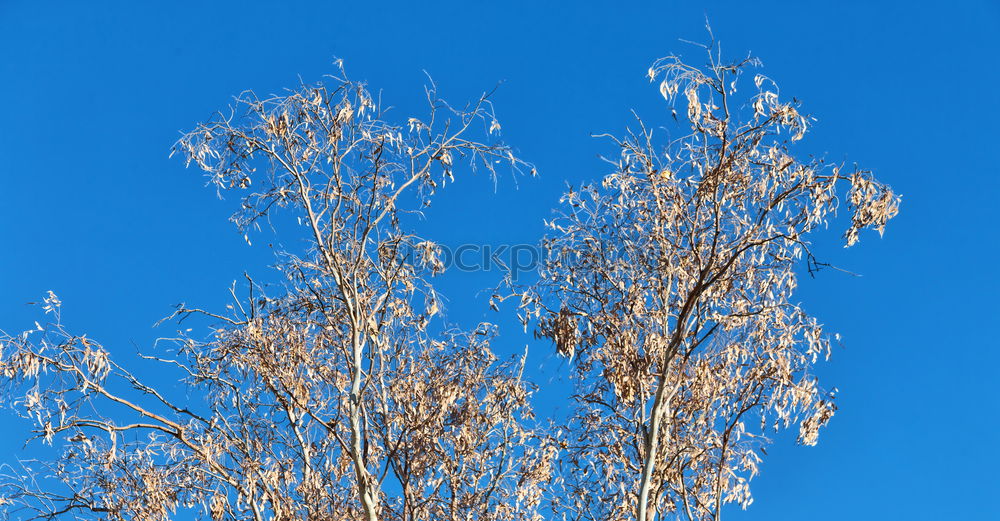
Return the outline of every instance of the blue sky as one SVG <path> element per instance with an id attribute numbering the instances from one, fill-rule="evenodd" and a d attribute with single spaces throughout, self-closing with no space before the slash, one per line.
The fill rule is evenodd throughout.
<path id="1" fill-rule="evenodd" d="M 539 178 L 488 180 L 463 177 L 437 198 L 421 232 L 446 244 L 534 242 L 563 189 L 607 173 L 597 156 L 610 148 L 590 134 L 623 129 L 632 108 L 652 121 L 665 117 L 661 98 L 643 76 L 652 59 L 671 53 L 702 57 L 680 39 L 703 40 L 706 13 L 725 52 L 734 57 L 750 52 L 762 59 L 767 74 L 818 119 L 804 149 L 869 167 L 904 196 L 902 210 L 881 240 L 869 234 L 856 249 L 841 249 L 833 232 L 816 239 L 834 241 L 818 248 L 825 258 L 863 277 L 828 271 L 802 282 L 801 301 L 846 344 L 819 371 L 825 384 L 840 388 L 840 410 L 816 448 L 797 447 L 783 438 L 774 446 L 755 485 L 755 504 L 732 519 L 1000 519 L 996 498 L 1000 417 L 996 399 L 998 300 L 996 201 L 1000 183 L 996 154 L 1000 36 L 1000 5 L 988 2 L 635 2 L 603 3 L 507 2 L 291 2 L 281 6 L 244 2 L 35 2 L 3 0 L 0 7 L 0 327 L 11 332 L 31 325 L 37 312 L 26 304 L 52 289 L 63 299 L 66 322 L 126 359 L 167 331 L 150 328 L 180 300 L 217 310 L 226 304 L 228 286 L 244 272 L 265 273 L 272 254 L 261 245 L 248 246 L 227 220 L 233 201 L 219 201 L 199 174 L 166 155 L 179 134 L 246 89 L 270 94 L 333 71 L 333 58 L 344 58 L 349 74 L 380 90 L 401 118 L 419 109 L 426 69 L 450 101 L 473 98 L 503 81 L 495 100 L 506 140 L 539 169 Z M 457 274 L 442 278 L 451 320 L 467 325 L 495 317 L 471 294 L 496 282 L 496 273 Z M 508 326 L 496 347 L 503 353 L 521 352 L 531 342 L 530 361 L 542 387 L 558 386 L 566 367 L 547 348 Z M 0 428 L 0 458 L 7 462 L 20 434 Z M 541 411 L 558 407 L 553 393 L 542 393 Z"/>

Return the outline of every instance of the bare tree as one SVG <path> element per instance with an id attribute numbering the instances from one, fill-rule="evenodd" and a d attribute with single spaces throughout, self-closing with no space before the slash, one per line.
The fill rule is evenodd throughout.
<path id="1" fill-rule="evenodd" d="M 469 332 L 450 328 L 440 318 L 440 300 L 425 276 L 443 270 L 437 246 L 406 231 L 400 222 L 405 207 L 418 209 L 463 166 L 495 175 L 496 165 L 529 168 L 493 137 L 498 128 L 488 95 L 463 108 L 449 106 L 427 89 L 428 117 L 392 124 L 363 85 L 347 79 L 341 75 L 267 100 L 246 92 L 237 98 L 233 110 L 197 127 L 178 142 L 175 150 L 206 172 L 217 189 L 237 192 L 243 202 L 233 221 L 247 232 L 264 222 L 309 245 L 301 252 L 285 252 L 278 266 L 286 281 L 277 291 L 249 281 L 249 296 L 234 299 L 234 312 L 218 314 L 181 306 L 174 317 L 207 316 L 217 324 L 209 337 L 199 339 L 182 332 L 173 340 L 177 354 L 156 359 L 183 376 L 196 400 L 176 400 L 113 361 L 99 343 L 61 327 L 58 297 L 50 294 L 45 307 L 51 319 L 33 331 L 0 337 L 0 380 L 5 396 L 35 423 L 37 436 L 58 447 L 58 457 L 47 466 L 10 470 L 0 484 L 0 510 L 18 518 L 103 518 L 117 520 L 166 520 L 182 509 L 212 520 L 486 520 L 539 519 L 538 506 L 555 452 L 533 442 L 528 386 L 521 378 L 522 360 L 498 361 L 489 346 L 495 328 L 486 323 Z"/>
<path id="2" fill-rule="evenodd" d="M 609 136 L 620 152 L 602 183 L 568 191 L 545 245 L 548 251 L 538 285 L 520 292 L 523 319 L 537 319 L 537 335 L 552 339 L 559 351 L 574 360 L 576 411 L 566 428 L 567 451 L 559 462 L 565 489 L 554 494 L 555 513 L 576 520 L 718 519 L 725 503 L 750 504 L 749 481 L 757 472 L 768 431 L 798 424 L 800 443 L 815 444 L 819 430 L 834 414 L 833 394 L 822 391 L 809 369 L 819 356 L 829 356 L 830 342 L 818 323 L 793 301 L 797 266 L 804 260 L 810 272 L 824 266 L 810 253 L 809 233 L 825 226 L 843 200 L 852 220 L 844 236 L 848 247 L 856 243 L 860 229 L 882 230 L 896 213 L 899 197 L 865 171 L 794 156 L 791 145 L 803 137 L 810 121 L 766 76 L 753 75 L 752 95 L 739 95 L 736 89 L 755 59 L 724 63 L 711 45 L 707 67 L 693 67 L 672 56 L 657 61 L 648 72 L 679 121 L 680 137 L 664 139 L 641 121 L 623 137 Z M 673 107 L 678 98 L 687 103 L 681 119 Z"/>

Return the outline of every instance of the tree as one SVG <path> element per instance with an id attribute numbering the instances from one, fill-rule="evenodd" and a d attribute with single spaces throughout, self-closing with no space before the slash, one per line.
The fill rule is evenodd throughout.
<path id="1" fill-rule="evenodd" d="M 769 431 L 798 425 L 800 443 L 812 444 L 835 410 L 833 393 L 822 390 L 811 371 L 820 356 L 829 356 L 831 342 L 818 323 L 793 301 L 798 265 L 812 273 L 826 266 L 810 251 L 810 233 L 828 225 L 843 200 L 850 216 L 845 244 L 854 245 L 862 229 L 882 230 L 898 209 L 899 197 L 869 172 L 792 154 L 811 121 L 759 73 L 749 97 L 736 91 L 755 59 L 724 64 L 710 45 L 706 67 L 692 67 L 673 56 L 657 61 L 648 72 L 682 126 L 681 136 L 663 138 L 640 121 L 622 137 L 609 136 L 619 154 L 602 183 L 570 190 L 543 246 L 548 251 L 534 285 L 512 288 L 522 321 L 569 359 L 575 384 L 574 413 L 559 430 L 535 427 L 522 360 L 499 361 L 489 347 L 496 328 L 484 323 L 470 331 L 449 327 L 440 316 L 440 300 L 427 276 L 444 270 L 438 246 L 406 229 L 404 212 L 417 212 L 462 164 L 495 175 L 498 163 L 519 171 L 531 168 L 492 136 L 498 128 L 488 94 L 462 109 L 449 106 L 428 89 L 429 117 L 392 124 L 363 86 L 341 76 L 267 100 L 243 93 L 232 112 L 200 125 L 177 143 L 176 150 L 208 174 L 217 189 L 237 191 L 243 203 L 233 222 L 247 232 L 264 224 L 308 242 L 304 252 L 283 252 L 278 268 L 285 282 L 276 290 L 248 279 L 249 296 L 235 299 L 235 313 L 221 315 L 181 305 L 172 318 L 204 317 L 216 323 L 207 339 L 178 333 L 175 357 L 155 359 L 180 372 L 204 400 L 179 402 L 124 369 L 97 342 L 61 327 L 59 299 L 51 293 L 44 304 L 53 319 L 31 331 L 0 339 L 0 386 L 35 424 L 37 435 L 62 450 L 38 481 L 22 472 L 0 480 L 0 500 L 7 512 L 44 518 L 168 519 L 181 508 L 211 519 L 497 520 L 554 518 L 584 520 L 720 519 L 724 504 L 747 505 Z M 681 119 L 674 106 L 678 100 L 687 103 Z"/>
<path id="2" fill-rule="evenodd" d="M 666 141 L 640 121 L 623 137 L 609 136 L 620 152 L 602 183 L 568 191 L 544 247 L 549 251 L 536 286 L 519 290 L 524 320 L 537 319 L 537 336 L 553 339 L 558 351 L 574 359 L 575 412 L 565 428 L 568 448 L 560 460 L 563 490 L 554 494 L 555 510 L 568 518 L 583 520 L 719 519 L 724 503 L 750 504 L 749 482 L 757 472 L 769 431 L 798 424 L 800 443 L 816 444 L 818 431 L 835 413 L 833 393 L 823 391 L 810 371 L 813 363 L 830 353 L 830 342 L 819 324 L 793 301 L 797 265 L 804 258 L 811 273 L 824 266 L 810 253 L 809 233 L 826 225 L 844 197 L 852 221 L 844 235 L 847 247 L 856 243 L 860 229 L 882 230 L 896 212 L 900 198 L 866 171 L 793 156 L 792 144 L 803 137 L 810 121 L 766 76 L 754 75 L 754 94 L 740 97 L 736 89 L 756 60 L 723 63 L 710 45 L 708 66 L 695 68 L 672 56 L 657 61 L 648 71 L 677 119 L 676 100 L 686 101 L 680 137 Z"/>
<path id="3" fill-rule="evenodd" d="M 217 314 L 181 305 L 173 317 L 206 316 L 217 323 L 209 338 L 198 339 L 183 333 L 175 340 L 176 356 L 157 360 L 181 374 L 199 400 L 178 402 L 112 360 L 100 343 L 61 327 L 59 299 L 51 293 L 44 304 L 51 321 L 21 335 L 0 337 L 0 377 L 5 395 L 35 422 L 37 436 L 59 447 L 59 457 L 38 476 L 9 472 L 0 492 L 6 511 L 21 518 L 97 517 L 121 520 L 166 520 L 184 508 L 210 519 L 315 520 L 539 519 L 537 510 L 552 454 L 531 443 L 529 385 L 521 379 L 521 361 L 498 361 L 489 346 L 495 327 L 483 323 L 471 332 L 450 328 L 439 319 L 439 298 L 426 277 L 443 269 L 435 245 L 402 228 L 401 213 L 424 203 L 464 165 L 494 174 L 502 162 L 519 171 L 527 166 L 491 136 L 498 128 L 488 94 L 464 108 L 451 107 L 427 89 L 428 118 L 393 125 L 363 85 L 345 78 L 343 71 L 323 84 L 305 85 L 282 96 L 261 99 L 248 92 L 239 96 L 231 112 L 200 125 L 181 139 L 174 149 L 205 172 L 219 190 L 236 191 L 243 202 L 233 221 L 245 231 L 267 223 L 308 242 L 305 252 L 284 252 L 278 267 L 285 279 L 277 294 L 250 279 L 248 297 L 237 299 L 234 314 Z"/>

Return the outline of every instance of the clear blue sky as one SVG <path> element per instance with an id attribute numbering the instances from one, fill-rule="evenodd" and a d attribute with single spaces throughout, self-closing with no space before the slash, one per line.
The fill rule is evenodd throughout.
<path id="1" fill-rule="evenodd" d="M 244 272 L 263 273 L 272 256 L 264 247 L 248 247 L 226 220 L 233 202 L 220 202 L 198 174 L 166 155 L 179 133 L 223 106 L 242 89 L 271 93 L 332 71 L 333 57 L 344 58 L 350 75 L 367 81 L 404 115 L 418 109 L 426 69 L 451 101 L 471 98 L 503 81 L 495 100 L 506 138 L 541 172 L 538 179 L 501 180 L 495 194 L 489 180 L 464 178 L 443 192 L 428 215 L 424 234 L 444 242 L 533 242 L 566 184 L 596 179 L 606 171 L 596 155 L 609 149 L 589 134 L 621 129 L 633 108 L 654 121 L 664 116 L 661 99 L 643 76 L 651 60 L 671 52 L 701 58 L 679 38 L 702 40 L 705 14 L 730 57 L 753 51 L 786 94 L 799 97 L 818 122 L 805 147 L 870 168 L 904 196 L 902 211 L 881 240 L 867 235 L 857 248 L 819 247 L 828 260 L 864 276 L 857 278 L 830 271 L 802 284 L 801 301 L 846 343 L 820 371 L 825 384 L 840 388 L 840 411 L 815 449 L 779 440 L 755 485 L 756 500 L 748 512 L 730 516 L 747 520 L 936 519 L 1000 519 L 997 443 L 1000 417 L 996 399 L 998 302 L 996 202 L 1000 189 L 996 124 L 1000 111 L 1000 6 L 990 2 L 621 2 L 614 8 L 610 2 L 288 2 L 288 6 L 235 2 L 45 2 L 1 0 L 0 22 L 0 328 L 14 332 L 30 325 L 36 311 L 23 304 L 52 289 L 63 298 L 66 321 L 126 359 L 158 335 L 150 326 L 180 300 L 217 310 L 225 304 L 227 287 Z M 496 274 L 450 274 L 442 281 L 451 319 L 467 325 L 492 316 L 470 293 L 494 283 Z M 532 344 L 530 361 L 543 386 L 558 386 L 564 369 L 543 344 Z M 496 349 L 519 353 L 531 339 L 508 326 Z M 19 434 L 0 429 L 0 460 L 9 461 Z M 542 411 L 556 406 L 550 393 L 543 393 Z"/>

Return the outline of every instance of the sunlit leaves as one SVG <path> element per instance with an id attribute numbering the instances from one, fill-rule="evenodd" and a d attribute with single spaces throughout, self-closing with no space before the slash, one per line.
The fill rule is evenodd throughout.
<path id="1" fill-rule="evenodd" d="M 418 211 L 445 181 L 476 169 L 493 176 L 505 165 L 515 172 L 527 167 L 497 138 L 500 128 L 487 95 L 458 110 L 427 89 L 427 114 L 398 123 L 388 119 L 363 84 L 347 80 L 341 68 L 339 77 L 264 99 L 246 91 L 231 110 L 197 126 L 177 143 L 175 151 L 204 172 L 219 191 L 232 191 L 241 201 L 233 219 L 247 238 L 266 226 L 302 247 L 280 252 L 277 268 L 285 281 L 265 287 L 247 277 L 246 298 L 237 296 L 222 314 L 180 305 L 174 317 L 203 316 L 213 323 L 205 338 L 185 330 L 168 340 L 174 350 L 157 361 L 189 386 L 187 396 L 150 386 L 109 359 L 108 352 L 93 340 L 66 331 L 59 321 L 59 299 L 50 293 L 43 308 L 55 320 L 17 337 L 0 337 L 0 386 L 35 425 L 38 436 L 63 450 L 38 479 L 20 474 L 0 477 L 5 512 L 50 517 L 96 516 L 112 520 L 166 521 L 185 509 L 206 519 L 296 520 L 317 519 L 427 521 L 444 519 L 539 520 L 542 492 L 555 456 L 531 427 L 530 386 L 520 378 L 524 360 L 498 360 L 490 348 L 495 328 L 485 323 L 468 332 L 445 325 L 441 298 L 425 277 L 444 271 L 440 247 L 402 227 L 400 213 Z"/>
<path id="2" fill-rule="evenodd" d="M 553 340 L 558 353 L 576 358 L 577 412 L 566 429 L 569 455 L 559 512 L 575 519 L 614 520 L 667 518 L 714 519 L 724 503 L 750 504 L 749 480 L 757 474 L 766 431 L 799 425 L 799 442 L 812 446 L 835 410 L 831 395 L 822 391 L 811 373 L 811 364 L 829 353 L 829 340 L 816 320 L 804 313 L 794 299 L 798 269 L 816 266 L 807 238 L 812 231 L 826 226 L 846 194 L 851 222 L 845 241 L 851 246 L 865 227 L 880 231 L 896 213 L 899 197 L 865 171 L 831 167 L 818 160 L 800 160 L 790 146 L 805 136 L 809 121 L 794 101 L 782 97 L 773 81 L 756 74 L 749 96 L 736 92 L 746 68 L 760 65 L 753 59 L 723 64 L 709 48 L 710 65 L 698 69 L 673 56 L 657 61 L 648 71 L 668 105 L 683 101 L 689 134 L 667 141 L 640 121 L 637 129 L 613 140 L 621 154 L 601 183 L 571 190 L 562 199 L 562 214 L 549 224 L 553 234 L 544 243 L 550 254 L 541 271 L 541 283 L 522 292 L 523 318 L 537 317 L 536 333 Z"/>

